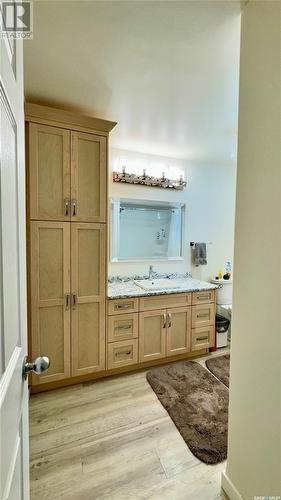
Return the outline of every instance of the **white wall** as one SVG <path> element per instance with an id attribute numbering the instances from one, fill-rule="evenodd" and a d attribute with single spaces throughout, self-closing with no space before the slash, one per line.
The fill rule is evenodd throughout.
<path id="1" fill-rule="evenodd" d="M 281 360 L 280 331 L 280 176 L 281 168 L 280 147 L 281 141 L 280 118 L 281 114 L 280 103 L 280 33 L 280 2 L 262 1 L 251 1 L 243 8 L 242 20 L 238 152 L 235 240 L 232 337 L 228 459 L 226 473 L 223 483 L 231 499 L 241 498 L 251 500 L 256 496 L 281 496 L 280 477 L 281 451 L 280 434 L 280 398 Z"/>
<path id="2" fill-rule="evenodd" d="M 141 186 L 134 186 L 126 184 L 113 183 L 111 172 L 109 176 L 109 196 L 131 198 L 181 202 L 186 204 L 187 210 L 184 244 L 184 259 L 180 262 L 155 262 L 155 269 L 161 271 L 192 272 L 194 277 L 209 280 L 219 269 L 223 267 L 226 260 L 232 259 L 233 250 L 235 188 L 235 164 L 231 162 L 223 164 L 190 163 L 186 161 L 129 151 L 120 150 L 111 148 L 110 152 L 109 167 L 111 171 L 121 166 L 125 162 L 128 170 L 138 170 L 141 174 L 142 168 L 146 168 L 148 174 L 161 175 L 162 171 L 172 175 L 179 175 L 182 171 L 189 185 L 181 192 Z M 213 242 L 207 247 L 208 255 L 208 265 L 195 268 L 192 264 L 189 241 L 202 241 Z M 141 262 L 137 263 L 109 263 L 109 274 L 131 275 L 137 273 L 146 273 L 148 269 L 148 263 Z"/>

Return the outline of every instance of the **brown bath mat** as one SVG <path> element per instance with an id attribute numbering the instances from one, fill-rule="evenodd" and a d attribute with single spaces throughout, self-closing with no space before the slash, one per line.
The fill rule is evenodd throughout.
<path id="1" fill-rule="evenodd" d="M 147 379 L 158 398 L 167 411 L 193 454 L 207 464 L 216 464 L 226 459 L 227 453 L 228 398 L 228 389 L 201 365 L 193 361 L 184 361 L 171 364 L 151 370 L 147 374 Z"/>
<path id="2" fill-rule="evenodd" d="M 229 387 L 229 382 L 230 360 L 230 356 L 231 355 L 228 354 L 224 355 L 208 359 L 205 363 L 208 369 L 224 384 L 228 387 Z"/>

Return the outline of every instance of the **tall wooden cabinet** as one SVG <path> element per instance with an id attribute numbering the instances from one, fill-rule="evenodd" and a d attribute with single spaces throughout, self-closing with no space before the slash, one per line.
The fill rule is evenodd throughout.
<path id="1" fill-rule="evenodd" d="M 30 289 L 31 311 L 30 325 L 31 333 L 31 357 L 35 359 L 39 355 L 48 355 L 51 361 L 50 369 L 40 377 L 34 376 L 33 383 L 44 382 L 50 382 L 63 379 L 70 376 L 71 372 L 70 357 L 70 324 L 71 320 L 70 311 L 70 293 L 71 289 L 70 270 L 70 224 L 65 222 L 31 221 L 30 226 L 30 275 L 31 285 Z"/>
<path id="2" fill-rule="evenodd" d="M 29 280 L 29 309 L 30 357 L 35 358 L 40 355 L 47 355 L 51 362 L 49 370 L 41 378 L 33 374 L 32 385 L 44 384 L 100 371 L 105 369 L 105 316 L 107 208 L 107 144 L 109 131 L 114 127 L 115 123 L 74 114 L 69 112 L 32 104 L 26 104 L 27 196 L 27 214 L 29 238 L 28 258 Z"/>
<path id="3" fill-rule="evenodd" d="M 71 349 L 72 369 L 72 375 L 79 375 L 94 372 L 105 369 L 105 257 L 106 253 L 105 242 L 106 237 L 104 224 L 83 223 L 72 223 L 71 228 L 71 318 L 72 345 Z"/>

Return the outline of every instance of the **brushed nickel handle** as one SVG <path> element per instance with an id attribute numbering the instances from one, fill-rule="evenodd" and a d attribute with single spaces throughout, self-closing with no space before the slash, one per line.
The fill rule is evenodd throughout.
<path id="1" fill-rule="evenodd" d="M 168 313 L 168 328 L 171 328 L 172 324 L 172 318 L 171 313 Z"/>
<path id="2" fill-rule="evenodd" d="M 207 336 L 203 337 L 197 337 L 197 340 L 201 341 L 202 340 L 209 340 L 209 337 Z"/>
<path id="3" fill-rule="evenodd" d="M 128 303 L 126 304 L 119 304 L 115 305 L 115 311 L 116 309 L 118 310 L 123 309 L 127 309 L 131 307 L 132 306 Z"/>
<path id="4" fill-rule="evenodd" d="M 163 328 L 166 328 L 167 324 L 167 316 L 165 312 L 163 315 Z"/>
<path id="5" fill-rule="evenodd" d="M 72 309 L 75 309 L 77 304 L 77 295 L 78 294 L 74 293 L 72 295 Z"/>
<path id="6" fill-rule="evenodd" d="M 120 351 L 122 350 L 115 352 L 115 356 L 114 354 L 115 359 L 125 359 L 132 354 L 132 350 L 126 350 Z"/>
<path id="7" fill-rule="evenodd" d="M 49 358 L 46 356 L 41 356 L 37 358 L 32 362 L 27 362 L 27 358 L 25 358 L 22 371 L 23 373 L 23 377 L 26 379 L 29 372 L 33 371 L 35 373 L 39 375 L 46 371 L 49 368 L 50 364 Z"/>
<path id="8" fill-rule="evenodd" d="M 209 294 L 204 294 L 206 295 L 198 295 L 197 298 L 198 300 L 202 300 L 209 299 Z"/>
<path id="9" fill-rule="evenodd" d="M 198 313 L 197 316 L 197 318 L 200 318 L 209 317 L 209 312 L 205 312 L 207 313 L 201 313 L 203 314 Z"/>
<path id="10" fill-rule="evenodd" d="M 65 216 L 68 216 L 69 214 L 69 212 L 70 200 L 67 198 L 64 199 L 64 204 Z"/>
<path id="11" fill-rule="evenodd" d="M 76 216 L 77 214 L 77 201 L 76 199 L 72 199 L 72 216 Z"/>
<path id="12" fill-rule="evenodd" d="M 69 310 L 70 302 L 70 294 L 68 293 L 66 294 L 65 295 L 65 310 L 67 311 Z"/>
<path id="13" fill-rule="evenodd" d="M 115 330 L 127 330 L 131 329 L 131 325 L 122 325 L 115 327 Z"/>

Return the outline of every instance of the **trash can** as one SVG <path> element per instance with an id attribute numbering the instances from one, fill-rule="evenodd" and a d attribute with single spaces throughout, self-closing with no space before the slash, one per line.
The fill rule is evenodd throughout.
<path id="1" fill-rule="evenodd" d="M 216 330 L 216 344 L 217 348 L 223 347 L 227 346 L 227 340 L 228 330 L 230 322 L 230 320 L 218 314 L 216 314 L 216 324 L 215 322 Z"/>

